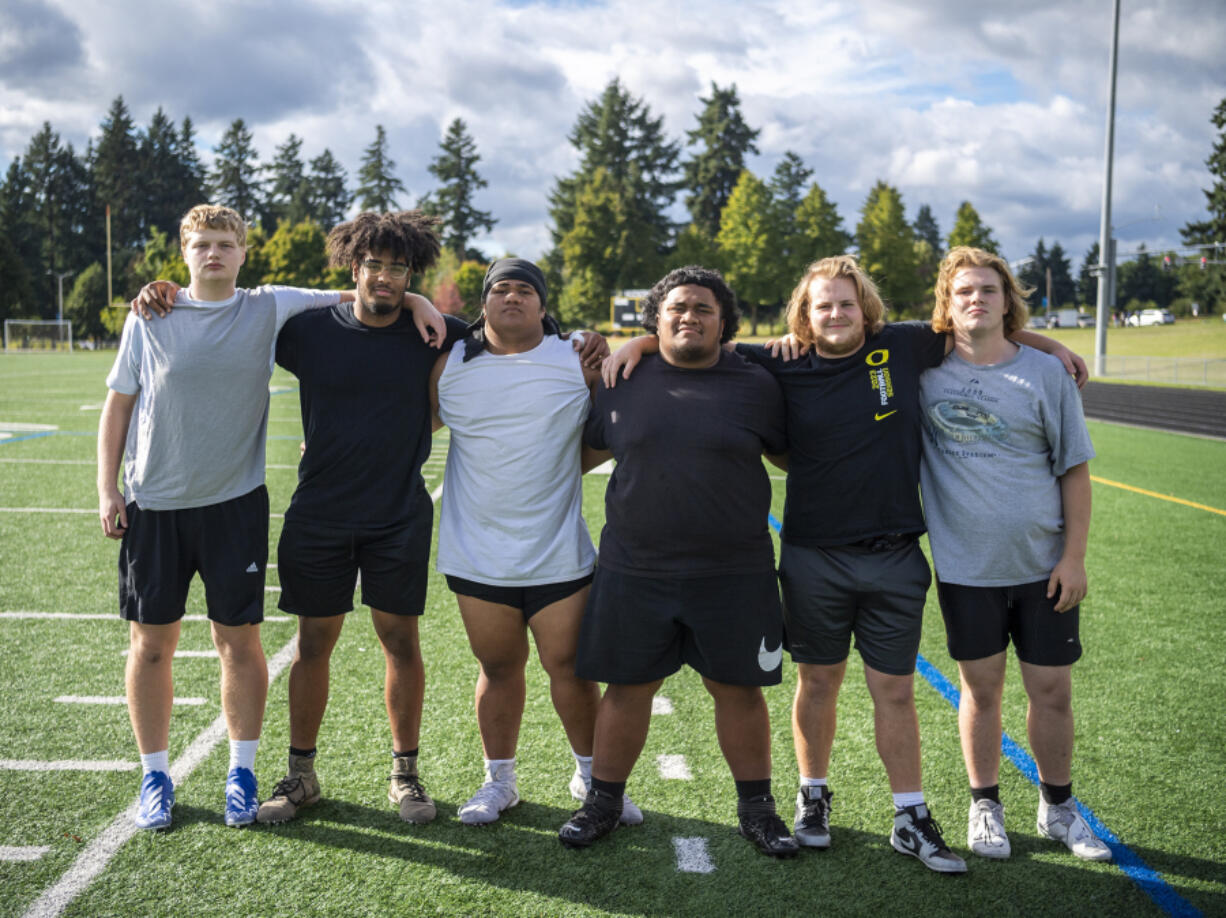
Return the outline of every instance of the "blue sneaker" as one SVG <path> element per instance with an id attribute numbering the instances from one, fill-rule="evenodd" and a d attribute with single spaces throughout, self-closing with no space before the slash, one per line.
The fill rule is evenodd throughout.
<path id="1" fill-rule="evenodd" d="M 227 777 L 225 794 L 226 802 L 224 819 L 227 826 L 244 826 L 255 822 L 259 807 L 257 781 L 251 770 L 241 767 L 235 767 L 230 770 Z"/>
<path id="2" fill-rule="evenodd" d="M 171 811 L 174 803 L 174 789 L 170 778 L 165 772 L 153 771 L 145 774 L 141 783 L 139 805 L 134 820 L 138 828 L 152 830 L 165 829 L 171 825 L 172 817 Z"/>

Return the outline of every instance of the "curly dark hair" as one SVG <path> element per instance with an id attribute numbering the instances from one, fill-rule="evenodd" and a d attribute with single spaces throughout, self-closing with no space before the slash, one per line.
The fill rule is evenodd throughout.
<path id="1" fill-rule="evenodd" d="M 734 337 L 739 327 L 740 313 L 736 303 L 736 296 L 718 271 L 695 265 L 688 265 L 671 271 L 653 286 L 641 304 L 643 327 L 653 333 L 658 333 L 659 306 L 674 288 L 685 285 L 703 286 L 712 292 L 721 310 L 721 318 L 724 322 L 720 343 L 725 343 Z"/>
<path id="2" fill-rule="evenodd" d="M 332 229 L 327 238 L 327 250 L 333 267 L 356 267 L 371 251 L 387 252 L 406 263 L 413 274 L 421 273 L 434 264 L 440 252 L 440 243 L 436 228 L 442 223 L 438 217 L 427 215 L 418 210 L 391 213 L 362 212 L 351 221 L 343 222 Z"/>

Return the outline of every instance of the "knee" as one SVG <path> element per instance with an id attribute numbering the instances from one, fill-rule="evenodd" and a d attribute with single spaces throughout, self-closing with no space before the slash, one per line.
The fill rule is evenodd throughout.
<path id="1" fill-rule="evenodd" d="M 223 665 L 245 665 L 261 662 L 265 659 L 257 628 L 250 626 L 241 626 L 230 631 L 216 633 L 214 642 Z"/>
<path id="2" fill-rule="evenodd" d="M 1028 696 L 1030 704 L 1043 711 L 1061 714 L 1071 710 L 1071 686 L 1066 683 L 1058 682 L 1031 687 L 1028 691 Z"/>
<path id="3" fill-rule="evenodd" d="M 819 670 L 802 673 L 798 679 L 797 690 L 797 699 L 801 704 L 812 705 L 822 705 L 834 703 L 836 699 L 842 683 L 842 674 Z"/>
<path id="4" fill-rule="evenodd" d="M 177 637 L 169 637 L 139 633 L 133 633 L 130 640 L 129 656 L 136 663 L 143 666 L 152 666 L 170 663 L 177 644 Z"/>
<path id="5" fill-rule="evenodd" d="M 911 677 L 898 677 L 885 680 L 873 687 L 871 693 L 876 706 L 898 709 L 914 707 L 914 683 Z"/>

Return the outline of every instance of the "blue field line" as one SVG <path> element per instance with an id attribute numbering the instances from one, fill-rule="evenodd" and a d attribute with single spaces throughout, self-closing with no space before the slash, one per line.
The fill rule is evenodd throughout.
<path id="1" fill-rule="evenodd" d="M 1077 800 L 1078 809 L 1092 829 L 1112 850 L 1115 865 L 1144 892 L 1167 914 L 1179 918 L 1203 918 L 1202 913 L 1181 896 L 1152 868 L 1146 864 L 1111 832 L 1083 802 Z M 921 654 L 917 654 L 917 669 L 928 683 L 957 710 L 961 693 L 946 677 Z M 1011 763 L 1036 787 L 1039 783 L 1037 765 L 1032 757 L 1006 733 L 1002 733 L 1002 750 Z M 768 514 L 769 523 L 778 533 L 782 527 L 773 514 Z"/>
<path id="2" fill-rule="evenodd" d="M 13 443 L 51 436 L 88 436 L 93 437 L 97 435 L 95 431 L 60 431 L 43 431 L 31 433 L 26 435 L 0 439 L 0 445 L 7 443 Z"/>

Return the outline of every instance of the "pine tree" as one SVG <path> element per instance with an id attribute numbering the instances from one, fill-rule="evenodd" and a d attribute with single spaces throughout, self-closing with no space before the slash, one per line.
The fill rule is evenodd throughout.
<path id="1" fill-rule="evenodd" d="M 859 262 L 874 280 L 887 304 L 899 314 L 918 311 L 929 293 L 920 275 L 914 230 L 906 220 L 902 198 L 899 190 L 879 180 L 870 191 L 863 206 L 855 237 L 859 250 Z"/>
<path id="2" fill-rule="evenodd" d="M 999 255 L 998 244 L 992 235 L 990 228 L 986 226 L 973 206 L 969 201 L 964 201 L 959 207 L 955 220 L 955 224 L 948 237 L 948 247 L 967 246 L 979 248 Z"/>
<path id="3" fill-rule="evenodd" d="M 478 233 L 491 231 L 497 222 L 489 212 L 476 209 L 472 202 L 476 192 L 488 184 L 474 168 L 481 158 L 463 120 L 457 117 L 451 123 L 440 145 L 441 153 L 433 159 L 428 168 L 431 174 L 440 181 L 442 187 L 431 193 L 423 200 L 422 209 L 443 218 L 443 244 L 453 252 L 460 261 L 467 258 L 469 240 Z"/>
<path id="4" fill-rule="evenodd" d="M 113 102 L 101 126 L 102 132 L 89 160 L 94 197 L 93 221 L 98 231 L 103 229 L 105 207 L 110 206 L 112 244 L 117 248 L 136 248 L 143 244 L 146 206 L 146 174 L 132 119 L 122 97 L 118 96 Z"/>
<path id="5" fill-rule="evenodd" d="M 182 215 L 191 204 L 184 205 L 184 190 L 187 168 L 180 157 L 180 136 L 174 124 L 159 106 L 140 142 L 139 155 L 141 164 L 142 186 L 144 201 L 142 211 L 142 237 L 146 240 L 154 227 L 167 232 L 175 230 Z"/>
<path id="6" fill-rule="evenodd" d="M 382 125 L 376 125 L 376 137 L 363 153 L 362 163 L 358 173 L 359 185 L 355 193 L 361 209 L 382 212 L 397 210 L 397 193 L 407 194 L 407 189 L 395 173 L 395 162 L 390 158 L 386 133 Z"/>
<path id="7" fill-rule="evenodd" d="M 347 188 L 347 174 L 328 148 L 320 154 L 309 162 L 310 171 L 307 177 L 307 194 L 308 208 L 312 217 L 326 232 L 343 221 L 354 198 Z"/>
<path id="8" fill-rule="evenodd" d="M 215 150 L 214 166 L 209 173 L 209 197 L 213 203 L 231 207 L 249 222 L 258 222 L 262 210 L 263 194 L 259 176 L 258 153 L 254 147 L 253 135 L 241 117 L 233 120 Z"/>
<path id="9" fill-rule="evenodd" d="M 698 99 L 705 106 L 697 117 L 698 127 L 687 132 L 687 145 L 701 145 L 701 149 L 684 165 L 685 186 L 690 192 L 685 201 L 695 225 L 712 239 L 718 237 L 722 212 L 745 167 L 746 154 L 759 152 L 754 142 L 761 131 L 749 127 L 742 116 L 735 83 L 723 90 L 712 81 L 710 97 Z"/>
<path id="10" fill-rule="evenodd" d="M 741 299 L 750 304 L 752 334 L 757 335 L 758 306 L 778 302 L 782 299 L 785 281 L 781 273 L 778 257 L 779 241 L 772 215 L 772 201 L 769 187 L 748 170 L 743 170 L 722 213 L 717 241 L 724 259 L 726 278 Z"/>
<path id="11" fill-rule="evenodd" d="M 36 247 L 27 263 L 35 290 L 36 310 L 45 318 L 54 317 L 57 307 L 57 283 L 45 272 L 76 271 L 83 267 L 90 250 L 85 238 L 92 196 L 87 166 L 76 156 L 71 144 L 64 145 L 48 121 L 32 139 L 22 160 L 21 174 L 26 185 L 21 197 Z"/>
<path id="12" fill-rule="evenodd" d="M 1077 280 L 1077 296 L 1080 303 L 1090 307 L 1095 307 L 1097 301 L 1098 277 L 1092 270 L 1098 266 L 1100 249 L 1099 242 L 1095 241 L 1089 248 L 1084 256 Z"/>
<path id="13" fill-rule="evenodd" d="M 800 232 L 797 220 L 805 185 L 813 174 L 813 170 L 807 168 L 797 154 L 790 150 L 785 152 L 775 170 L 769 183 L 772 201 L 772 212 L 779 249 L 776 256 L 779 263 L 779 277 L 786 283 L 794 284 L 809 262 L 807 245 Z"/>
<path id="14" fill-rule="evenodd" d="M 1049 265 L 1049 256 L 1043 239 L 1041 237 L 1036 244 L 1035 249 L 1026 262 L 1016 273 L 1018 279 L 1027 286 L 1034 288 L 1034 293 L 1030 296 L 1029 305 L 1031 311 L 1037 314 L 1043 310 L 1043 299 L 1046 295 L 1046 272 Z M 1047 309 L 1055 309 L 1055 305 L 1049 304 Z"/>
<path id="15" fill-rule="evenodd" d="M 291 133 L 284 143 L 276 148 L 273 159 L 265 168 L 267 172 L 267 209 L 272 225 L 278 225 L 283 221 L 295 225 L 313 217 L 309 199 L 310 191 L 301 157 L 302 139 Z"/>
<path id="16" fill-rule="evenodd" d="M 1059 308 L 1067 305 L 1076 306 L 1077 302 L 1077 296 L 1076 285 L 1071 274 L 1071 264 L 1060 243 L 1055 241 L 1048 254 L 1048 263 L 1052 273 L 1052 297 L 1055 307 Z"/>
<path id="17" fill-rule="evenodd" d="M 817 183 L 813 183 L 795 211 L 795 224 L 798 241 L 796 245 L 797 260 L 790 273 L 794 281 L 798 281 L 808 265 L 819 259 L 844 253 L 854 239 L 842 226 L 842 219 L 835 204 Z"/>
<path id="18" fill-rule="evenodd" d="M 207 174 L 196 149 L 194 125 L 190 118 L 185 116 L 182 122 L 175 148 L 180 165 L 179 185 L 177 193 L 179 215 L 185 214 L 192 206 L 204 202 L 208 195 Z"/>
<path id="19" fill-rule="evenodd" d="M 1199 249 L 1193 263 L 1180 271 L 1180 293 L 1201 304 L 1205 312 L 1220 311 L 1226 307 L 1226 254 L 1226 96 L 1217 105 L 1210 121 L 1218 130 L 1218 135 L 1206 163 L 1212 180 L 1211 186 L 1204 190 L 1207 201 L 1208 217 L 1203 220 L 1190 222 L 1182 228 L 1181 235 L 1185 244 L 1191 246 L 1217 245 L 1216 248 Z M 1199 266 L 1199 259 L 1202 255 L 1207 259 L 1204 269 Z M 1210 260 L 1219 264 L 1207 264 Z"/>
<path id="20" fill-rule="evenodd" d="M 938 260 L 943 256 L 942 240 L 938 224 L 929 205 L 924 204 L 919 207 L 914 225 L 915 234 L 919 239 L 928 243 Z"/>

